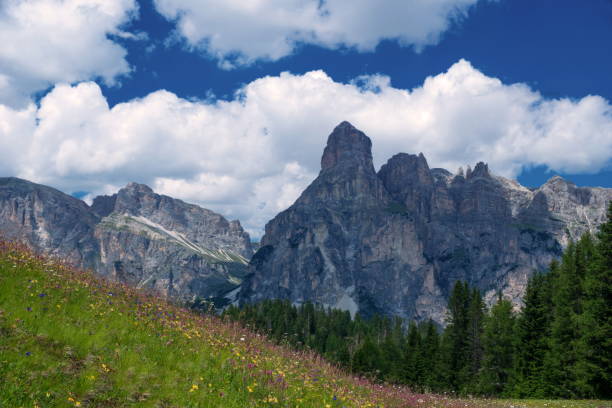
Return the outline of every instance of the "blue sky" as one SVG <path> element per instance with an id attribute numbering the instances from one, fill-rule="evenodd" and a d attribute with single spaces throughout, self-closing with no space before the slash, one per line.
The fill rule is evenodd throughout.
<path id="1" fill-rule="evenodd" d="M 580 185 L 612 186 L 612 2 L 605 0 L 440 0 L 432 3 L 415 0 L 337 0 L 233 1 L 210 0 L 7 0 L 0 7 L 0 139 L 7 148 L 0 155 L 0 174 L 21 176 L 71 192 L 110 193 L 132 180 L 149 184 L 158 191 L 198 203 L 240 220 L 256 236 L 270 217 L 290 204 L 316 175 L 326 137 L 336 123 L 347 118 L 373 138 L 376 166 L 382 165 L 394 152 L 424 153 L 432 167 L 443 166 L 452 171 L 483 159 L 494 172 L 536 187 L 556 173 Z"/>

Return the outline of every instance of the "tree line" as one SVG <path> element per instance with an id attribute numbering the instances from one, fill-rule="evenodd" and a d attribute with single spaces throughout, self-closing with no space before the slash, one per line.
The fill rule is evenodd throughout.
<path id="1" fill-rule="evenodd" d="M 309 348 L 355 373 L 372 377 L 378 380 L 409 385 L 414 390 L 490 396 L 565 398 L 611 398 L 612 372 L 612 205 L 609 206 L 607 222 L 602 225 L 596 237 L 586 234 L 578 242 L 569 244 L 560 260 L 552 263 L 547 271 L 536 274 L 529 280 L 521 309 L 516 311 L 511 302 L 500 295 L 491 308 L 487 308 L 479 290 L 463 282 L 456 282 L 448 301 L 447 326 L 442 329 L 432 321 L 417 323 L 395 318 L 376 316 L 366 320 L 357 314 L 353 320 L 348 312 L 330 309 L 310 303 L 295 306 L 285 300 L 269 300 L 240 307 L 231 306 L 223 312 L 223 316 L 265 333 L 274 340 L 298 348 Z"/>

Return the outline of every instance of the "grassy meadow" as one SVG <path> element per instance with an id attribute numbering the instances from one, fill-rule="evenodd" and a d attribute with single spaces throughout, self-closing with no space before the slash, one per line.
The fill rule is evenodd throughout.
<path id="1" fill-rule="evenodd" d="M 566 401 L 454 399 L 449 396 L 413 393 L 405 387 L 377 384 L 351 376 L 311 353 L 294 351 L 275 345 L 263 336 L 213 316 L 197 314 L 135 289 L 102 280 L 87 272 L 75 270 L 56 261 L 38 257 L 16 244 L 0 242 L 0 407 L 178 407 L 221 407 L 234 408 L 257 407 L 411 407 L 438 408 L 535 407 L 566 408 L 612 407 L 609 401 Z"/>

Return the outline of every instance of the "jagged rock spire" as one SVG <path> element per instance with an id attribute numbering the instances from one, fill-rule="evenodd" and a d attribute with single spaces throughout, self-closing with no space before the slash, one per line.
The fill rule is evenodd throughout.
<path id="1" fill-rule="evenodd" d="M 475 167 L 472 171 L 468 173 L 467 178 L 469 179 L 479 177 L 490 178 L 491 176 L 488 167 L 488 165 L 483 162 L 478 162 Z"/>
<path id="2" fill-rule="evenodd" d="M 371 148 L 372 144 L 370 139 L 362 132 L 346 121 L 338 125 L 328 137 L 328 141 L 321 160 L 321 171 L 325 171 L 338 165 L 343 163 L 354 164 L 371 167 L 373 166 Z"/>

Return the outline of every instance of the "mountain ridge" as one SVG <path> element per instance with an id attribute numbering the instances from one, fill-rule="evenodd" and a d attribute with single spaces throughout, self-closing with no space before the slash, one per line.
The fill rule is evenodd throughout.
<path id="1" fill-rule="evenodd" d="M 76 266 L 95 270 L 97 274 L 135 286 L 152 289 L 163 295 L 190 302 L 200 298 L 218 298 L 235 289 L 243 278 L 252 250 L 249 237 L 238 221 L 228 221 L 221 215 L 198 206 L 155 193 L 146 185 L 130 183 L 113 195 L 96 197 L 91 206 L 56 189 L 13 177 L 0 179 L 0 230 L 6 238 L 24 241 L 39 252 L 61 258 Z"/>
<path id="2" fill-rule="evenodd" d="M 269 298 L 286 298 L 297 304 L 310 301 L 369 315 L 376 313 L 420 320 L 431 318 L 442 324 L 445 317 L 445 302 L 454 281 L 463 280 L 481 289 L 491 303 L 499 290 L 519 305 L 529 276 L 536 270 L 544 270 L 568 242 L 588 231 L 592 233 L 605 218 L 606 203 L 612 199 L 612 189 L 578 187 L 556 176 L 533 192 L 512 180 L 491 174 L 484 161 L 454 175 L 443 169 L 430 170 L 424 155 L 396 154 L 376 172 L 372 164 L 371 140 L 348 122 L 342 122 L 330 135 L 322 157 L 320 175 L 307 187 L 294 204 L 267 224 L 260 248 L 251 261 L 249 277 L 242 286 L 240 302 L 253 302 Z"/>

